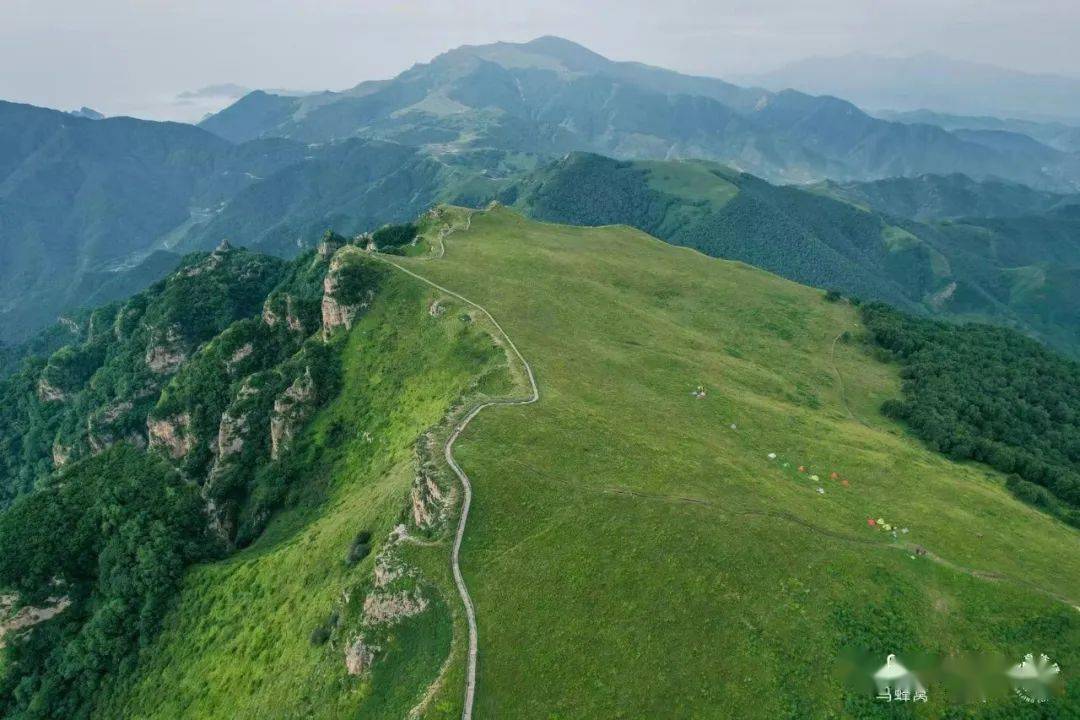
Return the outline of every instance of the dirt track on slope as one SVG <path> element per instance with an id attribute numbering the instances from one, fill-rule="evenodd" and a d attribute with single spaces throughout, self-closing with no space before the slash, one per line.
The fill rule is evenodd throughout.
<path id="1" fill-rule="evenodd" d="M 475 405 L 456 426 L 444 445 L 444 456 L 448 464 L 462 484 L 464 497 L 452 548 L 451 560 L 453 577 L 464 607 L 468 625 L 469 639 L 465 695 L 462 716 L 462 720 L 471 720 L 475 695 L 478 637 L 474 606 L 460 570 L 460 549 L 467 523 L 472 497 L 472 486 L 468 476 L 457 463 L 453 455 L 454 444 L 470 423 L 480 412 L 489 407 L 527 405 L 537 402 L 540 396 L 539 389 L 532 369 L 510 337 L 486 308 L 444 287 L 425 277 L 405 268 L 386 256 L 375 255 L 381 260 L 410 276 L 473 307 L 484 315 L 499 333 L 512 353 L 521 364 L 530 385 L 530 395 L 523 398 L 508 397 L 485 400 Z M 444 239 L 459 228 L 455 227 L 444 234 L 440 233 L 440 252 L 431 259 L 442 258 L 445 253 Z M 464 230 L 471 226 L 471 212 Z"/>

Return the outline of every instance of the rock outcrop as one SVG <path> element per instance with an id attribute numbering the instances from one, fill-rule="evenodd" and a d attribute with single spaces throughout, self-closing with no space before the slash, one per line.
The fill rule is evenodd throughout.
<path id="1" fill-rule="evenodd" d="M 222 263 L 225 255 L 232 249 L 227 240 L 223 240 L 213 252 L 201 261 L 183 269 L 178 274 L 185 277 L 191 277 L 200 275 L 218 268 Z"/>
<path id="2" fill-rule="evenodd" d="M 39 623 L 50 619 L 62 612 L 72 603 L 68 597 L 48 598 L 49 605 L 42 607 L 23 607 L 13 614 L 11 612 L 14 607 L 15 597 L 10 595 L 0 596 L 0 650 L 5 646 L 5 636 L 31 627 Z"/>
<path id="3" fill-rule="evenodd" d="M 235 416 L 227 412 L 222 415 L 219 425 L 216 443 L 216 463 L 219 464 L 227 461 L 242 451 L 245 443 L 245 435 L 248 431 L 248 417 L 246 413 Z"/>
<path id="4" fill-rule="evenodd" d="M 322 326 L 324 338 L 328 338 L 336 328 L 343 327 L 350 330 L 360 309 L 365 306 L 367 302 L 353 303 L 346 302 L 342 299 L 343 281 L 343 270 L 350 256 L 350 250 L 355 253 L 355 248 L 347 248 L 334 255 L 327 273 L 323 281 L 323 296 L 321 308 Z"/>
<path id="5" fill-rule="evenodd" d="M 292 294 L 273 295 L 264 302 L 262 313 L 262 322 L 269 327 L 275 327 L 284 320 L 287 328 L 291 331 L 301 333 L 306 332 L 305 325 L 297 307 L 297 303 Z"/>
<path id="6" fill-rule="evenodd" d="M 280 316 L 273 310 L 271 303 L 272 299 L 268 299 L 264 304 L 261 316 L 262 322 L 269 327 L 275 327 L 281 320 Z"/>
<path id="7" fill-rule="evenodd" d="M 414 452 L 417 471 L 410 490 L 410 507 L 413 526 L 424 531 L 430 531 L 443 525 L 448 518 L 449 510 L 455 503 L 455 485 L 440 473 L 440 445 L 435 432 L 429 430 L 415 443 Z"/>
<path id="8" fill-rule="evenodd" d="M 145 446 L 145 440 L 138 432 L 124 434 L 122 430 L 117 428 L 116 424 L 119 419 L 132 411 L 134 405 L 128 401 L 123 401 L 105 407 L 87 418 L 87 441 L 93 454 L 98 454 L 121 440 L 127 440 L 137 446 Z"/>
<path id="9" fill-rule="evenodd" d="M 418 442 L 416 455 L 418 471 L 414 479 L 410 493 L 410 505 L 413 522 L 418 529 L 427 530 L 440 524 L 445 520 L 450 492 L 445 492 L 438 482 L 438 469 L 436 463 L 425 459 L 424 446 L 432 441 L 430 436 L 426 435 Z"/>
<path id="10" fill-rule="evenodd" d="M 152 372 L 159 374 L 170 374 L 176 372 L 187 357 L 186 352 L 182 346 L 180 334 L 176 328 L 169 328 L 166 332 L 164 338 L 158 338 L 150 344 L 146 351 L 144 359 L 146 364 Z"/>
<path id="11" fill-rule="evenodd" d="M 320 259 L 329 259 L 341 248 L 346 244 L 345 238 L 332 232 L 327 232 L 323 237 L 317 247 L 317 254 Z"/>
<path id="12" fill-rule="evenodd" d="M 76 335 L 80 332 L 80 328 L 77 322 L 73 319 L 64 315 L 62 315 L 57 318 L 57 323 L 65 328 L 70 334 Z"/>
<path id="13" fill-rule="evenodd" d="M 276 460 L 294 436 L 297 430 L 307 418 L 311 412 L 314 395 L 314 382 L 311 375 L 310 368 L 306 368 L 304 373 L 295 379 L 293 383 L 275 400 L 270 420 L 271 446 L 271 457 Z"/>
<path id="14" fill-rule="evenodd" d="M 359 676 L 366 672 L 371 666 L 375 658 L 376 648 L 368 645 L 362 636 L 358 636 L 347 646 L 345 656 L 345 663 L 348 674 L 352 676 Z"/>
<path id="15" fill-rule="evenodd" d="M 45 377 L 40 377 L 37 383 L 36 390 L 39 400 L 43 402 L 62 402 L 68 398 L 68 394 L 48 381 Z"/>
<path id="16" fill-rule="evenodd" d="M 230 372 L 241 362 L 253 354 L 254 348 L 253 343 L 249 342 L 237 348 L 228 360 L 227 367 Z"/>
<path id="17" fill-rule="evenodd" d="M 54 469 L 60 469 L 70 462 L 73 452 L 72 446 L 62 444 L 57 440 L 52 444 L 51 453 Z"/>
<path id="18" fill-rule="evenodd" d="M 365 598 L 364 607 L 364 619 L 367 624 L 390 624 L 405 618 L 414 616 L 424 611 L 429 603 L 416 588 L 412 592 L 402 591 L 394 593 L 372 593 Z"/>
<path id="19" fill-rule="evenodd" d="M 155 419 L 148 417 L 147 422 L 147 434 L 151 448 L 164 448 L 172 459 L 183 459 L 192 449 L 194 440 L 190 435 L 191 416 L 186 412 L 170 418 Z"/>
<path id="20" fill-rule="evenodd" d="M 305 331 L 305 326 L 299 314 L 294 306 L 295 305 L 293 296 L 291 294 L 286 296 L 286 325 L 290 331 L 297 332 L 303 334 Z"/>

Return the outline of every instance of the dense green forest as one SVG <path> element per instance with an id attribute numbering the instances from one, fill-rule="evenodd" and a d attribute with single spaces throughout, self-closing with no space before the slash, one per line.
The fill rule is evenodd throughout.
<path id="1" fill-rule="evenodd" d="M 0 586 L 17 591 L 23 603 L 50 606 L 64 600 L 70 604 L 43 628 L 7 645 L 0 680 L 0 716 L 13 719 L 52 718 L 67 720 L 87 717 L 92 701 L 108 675 L 133 662 L 136 651 L 156 634 L 187 564 L 215 552 L 215 544 L 207 531 L 198 490 L 163 460 L 123 443 L 62 472 L 37 492 L 22 496 L 0 516 Z"/>
<path id="2" fill-rule="evenodd" d="M 958 325 L 911 317 L 876 302 L 862 307 L 862 317 L 874 340 L 902 365 L 903 399 L 884 403 L 883 412 L 906 422 L 928 445 L 959 460 L 978 460 L 1009 474 L 1008 487 L 1020 498 L 1080 528 L 1080 364 L 1057 355 L 1035 341 L 1009 329 L 979 324 Z"/>
<path id="3" fill-rule="evenodd" d="M 0 382 L 0 581 L 9 605 L 61 610 L 52 621 L 7 643 L 0 661 L 0 717 L 21 718 L 85 718 L 106 676 L 123 676 L 159 628 L 187 564 L 251 543 L 295 487 L 310 461 L 293 458 L 292 439 L 314 412 L 337 393 L 344 328 L 378 290 L 383 270 L 334 233 L 326 233 L 318 247 L 289 262 L 225 245 L 184 259 L 176 273 L 126 301 L 107 305 L 39 336 L 17 370 Z M 66 340 L 63 346 L 49 354 L 34 356 Z"/>

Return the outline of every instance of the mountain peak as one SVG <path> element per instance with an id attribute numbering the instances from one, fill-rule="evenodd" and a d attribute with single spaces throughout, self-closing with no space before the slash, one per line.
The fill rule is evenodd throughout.
<path id="1" fill-rule="evenodd" d="M 67 114 L 78 117 L 95 120 L 103 119 L 105 116 L 101 113 L 89 107 L 84 106 L 79 109 L 70 111 Z"/>
<path id="2" fill-rule="evenodd" d="M 546 54 L 558 57 L 565 60 L 581 60 L 610 62 L 607 58 L 576 42 L 555 35 L 544 35 L 522 44 L 523 47 Z"/>

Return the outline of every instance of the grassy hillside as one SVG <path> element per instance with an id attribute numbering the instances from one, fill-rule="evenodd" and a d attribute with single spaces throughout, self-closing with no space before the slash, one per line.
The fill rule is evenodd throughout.
<path id="1" fill-rule="evenodd" d="M 910 311 L 971 319 L 988 319 L 1023 330 L 1068 353 L 1080 353 L 1080 316 L 1076 311 L 1074 277 L 1080 267 L 1080 220 L 1066 203 L 1047 212 L 1008 218 L 973 218 L 929 224 L 891 215 L 893 204 L 875 208 L 876 198 L 943 191 L 939 179 L 903 180 L 863 186 L 860 196 L 834 187 L 809 189 L 775 185 L 714 163 L 699 161 L 625 162 L 578 152 L 538 171 L 503 192 L 501 198 L 539 219 L 581 225 L 629 224 L 675 244 L 691 247 L 713 256 L 743 261 L 805 284 L 838 289 L 861 298 L 883 300 Z M 1036 193 L 1015 187 L 956 180 L 961 206 L 980 207 L 1005 190 L 1017 203 L 1063 197 Z"/>
<path id="2" fill-rule="evenodd" d="M 749 266 L 710 258 L 622 226 L 589 229 L 539 223 L 498 207 L 482 213 L 446 207 L 421 219 L 417 241 L 392 260 L 486 307 L 530 362 L 540 384 L 540 402 L 526 407 L 492 407 L 475 417 L 454 448 L 457 460 L 473 479 L 473 504 L 462 550 L 462 568 L 476 607 L 480 633 L 476 717 L 604 718 L 611 717 L 865 718 L 902 716 L 845 685 L 844 656 L 862 650 L 876 666 L 892 651 L 917 665 L 915 653 L 1047 653 L 1065 669 L 1069 694 L 1040 709 L 1010 699 L 960 708 L 943 680 L 927 675 L 931 700 L 918 717 L 1066 717 L 1080 706 L 1074 669 L 1080 661 L 1080 532 L 1011 497 L 1002 475 L 982 465 L 955 463 L 931 451 L 878 410 L 901 393 L 898 369 L 875 359 L 855 307 Z M 278 270 L 284 276 L 265 301 L 261 323 L 276 331 L 317 328 L 306 319 L 323 287 L 322 326 L 295 355 L 314 363 L 322 346 L 335 367 L 332 394 L 311 398 L 312 415 L 297 418 L 287 449 L 267 461 L 265 441 L 249 440 L 260 464 L 249 495 L 216 494 L 216 482 L 235 477 L 210 471 L 202 499 L 235 498 L 266 526 L 234 553 L 167 576 L 180 589 L 170 601 L 154 596 L 155 626 L 138 637 L 137 652 L 92 695 L 94 718 L 309 718 L 451 718 L 461 716 L 466 646 L 464 618 L 447 561 L 459 492 L 442 463 L 442 445 L 455 421 L 476 398 L 510 395 L 522 380 L 478 310 L 388 266 L 371 277 L 372 261 L 346 246 L 328 264 L 308 255 Z M 216 442 L 248 412 L 261 429 L 248 388 L 259 389 L 260 371 L 216 399 L 221 360 L 238 358 L 234 334 L 252 323 L 243 319 L 197 350 L 170 380 L 149 418 L 185 416 L 197 442 L 171 464 L 190 474 L 202 465 L 202 414 L 222 413 Z M 42 602 L 49 591 L 48 563 L 35 561 L 31 578 L 12 552 L 0 553 L 0 578 L 15 577 Z M 335 303 L 366 303 L 350 330 L 322 335 L 335 315 Z M 73 619 L 66 611 L 28 634 L 46 644 Z M 70 468 L 84 472 L 130 448 L 122 443 Z M 54 370 L 42 375 L 59 391 L 69 377 Z M 73 608 L 107 615 L 92 597 Z M 15 502 L 20 512 L 45 496 L 37 492 Z M 299 377 L 277 400 L 302 386 Z"/>
<path id="3" fill-rule="evenodd" d="M 1036 648 L 1068 667 L 1080 661 L 1080 616 L 1074 608 L 1080 577 L 1080 534 L 1010 497 L 1002 476 L 981 465 L 954 463 L 926 449 L 876 409 L 900 391 L 896 370 L 867 356 L 856 311 L 845 303 L 823 303 L 821 293 L 740 264 L 715 260 L 621 227 L 584 229 L 531 222 L 503 209 L 473 216 L 470 230 L 451 235 L 441 260 L 405 259 L 408 266 L 488 307 L 532 364 L 541 385 L 541 401 L 532 407 L 491 409 L 477 418 L 457 445 L 457 456 L 472 478 L 476 497 L 462 557 L 480 622 L 478 717 L 875 717 L 872 700 L 843 692 L 837 659 L 846 644 L 862 646 L 880 663 L 886 652 L 918 648 L 941 653 L 999 651 L 1012 658 Z M 1029 709 L 1019 703 L 968 709 L 985 717 L 1025 717 Z M 923 716 L 942 717 L 950 701 L 937 683 Z M 908 533 L 892 535 L 866 522 L 881 517 Z M 446 702 L 458 699 L 461 687 L 447 687 Z M 1074 713 L 1080 689 L 1070 685 Z M 930 552 L 914 558 L 916 544 Z"/>

